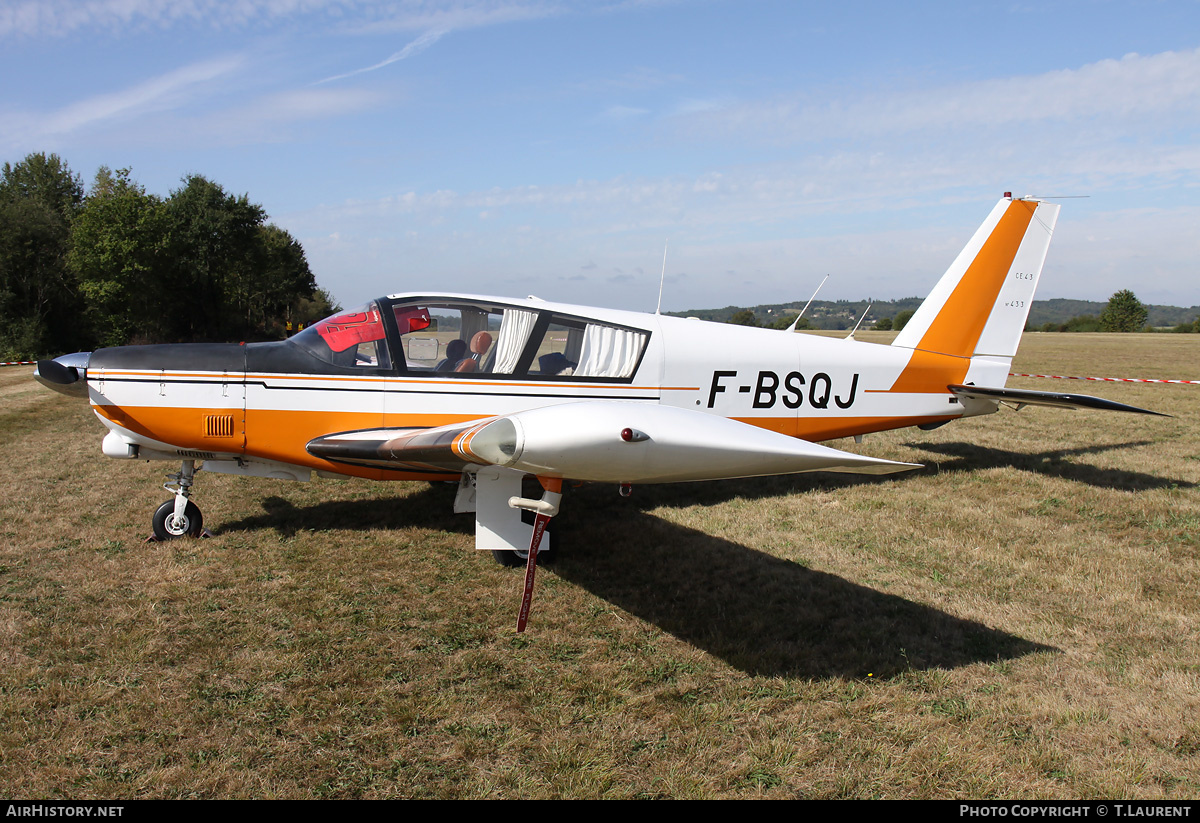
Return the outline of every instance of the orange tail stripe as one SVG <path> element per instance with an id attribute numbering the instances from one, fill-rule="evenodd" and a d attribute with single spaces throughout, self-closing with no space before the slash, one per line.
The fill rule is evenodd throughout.
<path id="1" fill-rule="evenodd" d="M 922 350 L 963 357 L 972 356 L 1037 206 L 1034 202 L 1013 200 L 917 346 Z"/>
<path id="2" fill-rule="evenodd" d="M 921 350 L 914 350 L 907 365 L 891 388 L 891 392 L 912 393 L 948 393 L 947 385 L 962 383 L 965 379 L 970 366 L 970 357 L 954 357 Z"/>

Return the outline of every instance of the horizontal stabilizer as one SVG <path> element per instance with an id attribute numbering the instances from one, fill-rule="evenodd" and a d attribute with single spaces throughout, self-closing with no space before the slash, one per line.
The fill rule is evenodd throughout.
<path id="1" fill-rule="evenodd" d="M 882 474 L 919 468 L 917 464 L 900 463 L 841 451 L 726 418 L 683 408 L 621 401 L 586 401 L 532 409 L 476 422 L 422 430 L 386 429 L 343 433 L 319 438 L 307 444 L 311 454 L 340 462 L 405 470 L 459 470 L 472 464 L 500 466 L 535 475 L 596 482 L 656 483 L 724 479 L 815 471 L 831 471 Z"/>
<path id="2" fill-rule="evenodd" d="M 993 400 L 1011 403 L 1019 406 L 1034 405 L 1071 409 L 1093 409 L 1165 416 L 1169 415 L 1088 395 L 1002 388 L 995 388 L 961 385 L 949 385 L 948 389 L 961 399 Z"/>

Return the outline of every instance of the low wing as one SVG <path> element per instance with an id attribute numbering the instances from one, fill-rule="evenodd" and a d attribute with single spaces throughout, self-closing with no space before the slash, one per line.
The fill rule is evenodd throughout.
<path id="1" fill-rule="evenodd" d="M 541 476 L 596 482 L 653 483 L 725 479 L 813 471 L 834 471 L 882 474 L 913 469 L 920 466 L 854 454 L 801 440 L 733 420 L 683 408 L 618 401 L 587 401 L 536 408 L 475 422 L 420 430 L 382 429 L 334 434 L 313 440 L 306 446 L 309 453 L 329 460 L 357 465 L 424 471 L 456 472 L 473 465 L 493 465 Z"/>
<path id="2" fill-rule="evenodd" d="M 971 385 L 949 385 L 948 389 L 960 399 L 970 399 L 1000 401 L 1015 404 L 1018 408 L 1025 405 L 1036 405 L 1070 409 L 1092 409 L 1164 416 L 1170 416 L 1165 414 L 1088 395 L 1003 388 L 980 387 Z"/>
<path id="3" fill-rule="evenodd" d="M 455 448 L 455 444 L 468 432 L 481 427 L 480 420 L 462 424 L 455 424 L 433 428 L 411 429 L 389 428 L 344 432 L 316 438 L 307 444 L 306 449 L 310 454 L 335 462 L 353 465 L 437 474 L 456 473 L 471 465 L 486 465 L 485 461 L 474 459 L 472 455 Z"/>
<path id="4" fill-rule="evenodd" d="M 358 465 L 433 472 L 463 471 L 454 510 L 476 512 L 476 548 L 509 552 L 526 550 L 526 575 L 517 632 L 525 630 L 539 552 L 548 550 L 546 526 L 558 509 L 562 479 L 623 483 L 653 483 L 721 479 L 822 470 L 876 473 L 903 471 L 919 466 L 852 454 L 790 437 L 730 419 L 682 408 L 630 402 L 596 400 L 542 407 L 473 422 L 420 430 L 382 429 L 348 432 L 318 438 L 306 444 L 309 453 L 329 460 Z M 522 479 L 528 474 L 537 475 L 545 491 L 541 500 L 522 498 Z"/>

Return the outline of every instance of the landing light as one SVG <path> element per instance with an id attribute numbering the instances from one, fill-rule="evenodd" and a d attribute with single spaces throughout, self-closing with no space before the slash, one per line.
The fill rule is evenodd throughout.
<path id="1" fill-rule="evenodd" d="M 500 418 L 478 431 L 470 441 L 468 448 L 470 452 L 490 463 L 503 466 L 512 463 L 519 449 L 519 434 L 514 423 L 506 418 Z"/>

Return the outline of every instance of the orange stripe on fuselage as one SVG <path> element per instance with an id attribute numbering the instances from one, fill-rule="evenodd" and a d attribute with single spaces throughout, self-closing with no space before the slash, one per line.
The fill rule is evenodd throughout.
<path id="1" fill-rule="evenodd" d="M 97 414 L 130 431 L 148 438 L 168 443 L 179 448 L 191 450 L 228 453 L 242 453 L 244 449 L 243 409 L 239 407 L 229 408 L 202 408 L 137 407 L 106 405 L 93 405 Z M 229 415 L 235 419 L 234 438 L 206 436 L 205 418 L 209 415 Z"/>
<path id="2" fill-rule="evenodd" d="M 130 431 L 184 450 L 245 453 L 253 457 L 373 479 L 420 479 L 429 476 L 338 464 L 315 457 L 304 448 L 313 439 L 338 432 L 380 428 L 386 419 L 378 412 L 283 411 L 247 409 L 245 413 L 245 430 L 248 434 L 246 450 L 231 447 L 230 438 L 205 437 L 204 417 L 214 413 L 213 409 L 94 405 L 99 414 Z M 387 415 L 386 426 L 401 428 L 427 428 L 480 419 L 483 415 L 422 414 Z M 214 411 L 238 414 L 238 421 L 243 410 L 239 409 Z"/>

